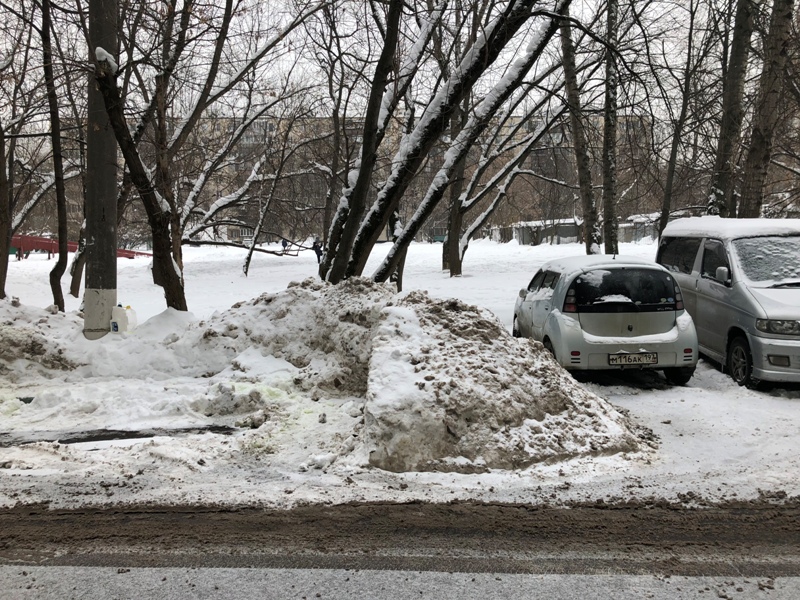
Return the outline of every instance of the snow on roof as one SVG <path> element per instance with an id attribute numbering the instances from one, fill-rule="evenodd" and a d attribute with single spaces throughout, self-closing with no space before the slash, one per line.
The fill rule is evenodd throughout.
<path id="1" fill-rule="evenodd" d="M 683 236 L 687 235 L 700 236 L 708 236 L 726 239 L 771 235 L 800 234 L 800 219 L 767 219 L 761 218 L 745 219 L 723 218 L 716 216 L 703 216 L 678 219 L 669 223 L 661 236 Z"/>
<path id="2" fill-rule="evenodd" d="M 545 227 L 560 224 L 565 224 L 576 225 L 576 217 L 570 217 L 570 218 L 527 221 L 518 222 L 513 224 L 513 227 Z"/>
<path id="3" fill-rule="evenodd" d="M 549 270 L 568 274 L 575 273 L 589 269 L 604 267 L 645 266 L 659 269 L 663 268 L 653 261 L 639 257 L 622 255 L 595 254 L 589 255 L 570 256 L 552 260 L 542 265 L 542 270 Z"/>
<path id="4" fill-rule="evenodd" d="M 654 212 L 653 213 L 643 214 L 639 214 L 628 216 L 626 220 L 629 223 L 649 223 L 647 224 L 655 223 L 660 217 L 660 213 Z M 622 222 L 620 225 L 624 225 Z"/>

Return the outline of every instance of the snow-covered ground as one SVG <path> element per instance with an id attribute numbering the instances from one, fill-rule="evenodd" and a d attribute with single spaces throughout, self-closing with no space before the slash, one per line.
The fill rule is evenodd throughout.
<path id="1" fill-rule="evenodd" d="M 579 244 L 531 247 L 477 240 L 468 248 L 463 277 L 451 278 L 440 270 L 441 245 L 417 244 L 409 249 L 402 295 L 362 279 L 334 289 L 315 280 L 316 259 L 309 250 L 294 256 L 255 255 L 248 278 L 242 274 L 243 253 L 229 248 L 185 248 L 185 275 L 189 314 L 165 310 L 161 290 L 151 284 L 147 258 L 119 259 L 118 300 L 136 311 L 139 327 L 92 342 L 83 339 L 78 300 L 67 296 L 67 314 L 53 314 L 47 274 L 55 263 L 39 253 L 10 264 L 6 300 L 0 302 L 0 506 L 47 502 L 53 507 L 139 503 L 289 506 L 306 503 L 468 500 L 544 504 L 635 502 L 710 503 L 764 499 L 776 502 L 800 496 L 800 459 L 796 450 L 800 424 L 800 388 L 786 385 L 762 393 L 741 388 L 704 360 L 687 387 L 669 387 L 659 374 L 635 374 L 630 380 L 599 377 L 580 384 L 554 364 L 536 343 L 510 337 L 514 298 L 544 260 L 584 251 Z M 623 245 L 623 253 L 653 258 L 654 244 Z M 372 263 L 374 267 L 387 248 L 378 246 Z M 86 431 L 100 434 L 81 442 Z"/>

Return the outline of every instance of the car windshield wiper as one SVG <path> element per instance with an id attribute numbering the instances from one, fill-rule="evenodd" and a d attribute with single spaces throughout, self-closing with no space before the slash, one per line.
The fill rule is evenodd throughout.
<path id="1" fill-rule="evenodd" d="M 778 288 L 793 287 L 800 287 L 800 280 L 796 281 L 777 283 L 769 286 L 770 289 Z"/>

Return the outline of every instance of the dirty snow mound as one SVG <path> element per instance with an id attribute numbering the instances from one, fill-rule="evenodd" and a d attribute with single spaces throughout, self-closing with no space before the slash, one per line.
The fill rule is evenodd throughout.
<path id="1" fill-rule="evenodd" d="M 384 310 L 384 318 L 374 338 L 365 415 L 365 441 L 370 450 L 370 465 L 393 471 L 435 470 L 473 472 L 492 468 L 517 469 L 541 461 L 585 455 L 639 450 L 639 442 L 626 418 L 601 399 L 580 386 L 550 356 L 538 342 L 513 338 L 490 312 L 454 300 L 436 301 L 417 291 Z"/>
<path id="2" fill-rule="evenodd" d="M 284 292 L 264 294 L 252 300 L 236 304 L 229 310 L 214 316 L 181 342 L 178 351 L 185 354 L 187 359 L 204 352 L 227 356 L 220 363 L 234 362 L 234 367 L 243 370 L 247 367 L 237 365 L 236 357 L 249 348 L 256 348 L 264 356 L 271 355 L 289 362 L 300 371 L 294 376 L 294 383 L 301 391 L 310 392 L 314 400 L 322 396 L 365 396 L 372 338 L 383 308 L 391 303 L 396 291 L 394 286 L 376 283 L 368 279 L 353 278 L 335 286 L 313 279 L 290 285 Z"/>
<path id="3" fill-rule="evenodd" d="M 65 349 L 51 339 L 49 333 L 55 323 L 61 325 L 68 320 L 68 326 L 76 326 L 79 322 L 61 313 L 55 315 L 47 310 L 24 307 L 8 299 L 0 300 L 0 375 L 14 381 L 29 375 L 31 370 L 42 372 L 49 370 L 63 371 L 75 368 L 75 364 L 65 354 Z"/>

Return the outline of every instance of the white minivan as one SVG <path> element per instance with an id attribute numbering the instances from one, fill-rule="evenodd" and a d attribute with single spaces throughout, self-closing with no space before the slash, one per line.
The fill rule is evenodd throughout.
<path id="1" fill-rule="evenodd" d="M 721 364 L 738 384 L 754 387 L 761 381 L 784 382 L 800 382 L 800 219 L 724 219 L 714 215 L 674 220 L 668 224 L 661 236 L 656 261 L 670 271 L 682 290 L 685 307 L 694 320 L 700 352 Z"/>

